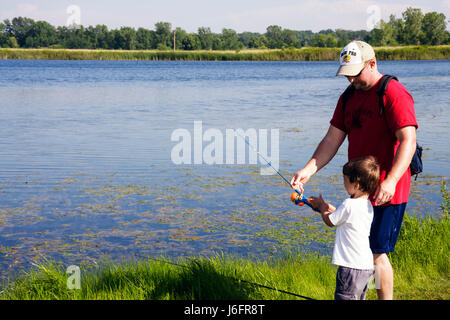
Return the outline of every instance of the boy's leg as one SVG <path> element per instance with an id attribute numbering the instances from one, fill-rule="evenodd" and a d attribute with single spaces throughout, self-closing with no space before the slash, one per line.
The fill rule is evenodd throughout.
<path id="1" fill-rule="evenodd" d="M 370 275 L 368 283 L 366 285 L 363 290 L 359 300 L 365 300 L 366 298 L 367 291 L 369 286 L 369 282 L 370 282 L 371 277 Z"/>
<path id="2" fill-rule="evenodd" d="M 364 300 L 369 281 L 373 273 L 373 270 L 363 270 L 344 267 L 340 266 L 338 269 L 336 276 L 336 283 L 335 300 Z"/>

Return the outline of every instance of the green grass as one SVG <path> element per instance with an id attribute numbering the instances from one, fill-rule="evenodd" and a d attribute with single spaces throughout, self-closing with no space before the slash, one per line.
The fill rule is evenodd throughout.
<path id="1" fill-rule="evenodd" d="M 70 60 L 187 60 L 210 61 L 229 61 L 233 60 L 248 61 L 337 61 L 342 48 L 327 48 L 305 47 L 300 49 L 291 48 L 287 49 L 246 50 L 238 51 L 208 51 L 204 50 L 188 51 L 179 50 L 175 51 L 147 50 L 112 50 L 64 49 L 20 49 L 0 48 L 0 59 L 47 59 Z M 417 60 L 450 59 L 450 45 L 443 45 L 441 46 L 420 46 L 386 47 L 374 48 L 378 59 L 381 60 Z"/>
<path id="2" fill-rule="evenodd" d="M 120 264 L 105 263 L 94 269 L 82 270 L 81 290 L 68 290 L 66 283 L 68 277 L 63 266 L 53 262 L 45 262 L 36 265 L 32 271 L 17 280 L 3 291 L 2 299 L 26 300 L 33 299 L 80 299 L 109 300 L 114 299 L 199 300 L 210 299 L 214 300 L 229 299 L 245 300 L 250 299 L 291 299 L 295 297 L 277 291 L 261 287 L 248 283 L 252 282 L 278 289 L 291 291 L 295 293 L 320 299 L 331 299 L 333 295 L 334 277 L 335 269 L 331 266 L 328 256 L 292 254 L 273 261 L 256 261 L 219 256 L 208 258 L 185 259 L 174 261 L 167 259 L 127 262 Z"/>
<path id="3" fill-rule="evenodd" d="M 450 207 L 449 196 L 444 184 L 442 183 L 441 190 L 443 202 L 440 215 L 438 219 L 427 216 L 419 219 L 406 216 L 402 227 L 399 241 L 391 257 L 391 261 L 394 269 L 394 282 L 397 289 L 396 297 L 400 299 L 414 299 L 419 296 L 422 299 L 450 299 L 450 284 L 449 280 L 450 272 L 450 226 L 448 212 Z"/>
<path id="4" fill-rule="evenodd" d="M 68 277 L 62 264 L 46 261 L 36 264 L 34 268 L 13 282 L 7 284 L 0 295 L 0 299 L 81 299 L 85 300 L 140 299 L 170 300 L 175 299 L 191 300 L 250 299 L 274 300 L 279 299 L 302 299 L 273 289 L 280 289 L 316 299 L 333 299 L 336 267 L 331 264 L 331 256 L 300 252 L 285 252 L 281 257 L 257 261 L 249 259 L 218 255 L 207 258 L 186 258 L 174 260 L 164 258 L 133 261 L 116 264 L 106 262 L 96 266 L 81 268 L 81 290 L 69 290 L 66 283 Z M 449 262 L 450 227 L 448 218 L 449 202 L 448 192 L 442 183 L 443 203 L 441 207 L 442 211 L 437 217 L 413 217 L 406 215 L 395 251 L 390 257 L 394 270 L 394 299 L 450 299 Z M 367 299 L 376 299 L 376 290 L 369 289 Z M 255 283 L 273 288 L 268 289 L 250 283 Z"/>

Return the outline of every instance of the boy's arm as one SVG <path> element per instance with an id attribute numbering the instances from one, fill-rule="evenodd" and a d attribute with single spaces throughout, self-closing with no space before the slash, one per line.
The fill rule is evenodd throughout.
<path id="1" fill-rule="evenodd" d="M 329 218 L 329 215 L 335 211 L 336 211 L 336 208 L 333 206 L 329 204 L 329 209 L 323 212 L 321 211 L 322 218 L 325 224 L 330 227 L 334 227 L 334 225 Z"/>
<path id="2" fill-rule="evenodd" d="M 314 207 L 319 209 L 320 210 L 320 214 L 325 224 L 330 227 L 333 227 L 334 225 L 331 221 L 328 216 L 335 211 L 336 211 L 336 208 L 332 205 L 324 201 L 321 194 L 320 193 L 319 198 L 315 197 L 311 197 L 310 201 L 313 206 Z"/>

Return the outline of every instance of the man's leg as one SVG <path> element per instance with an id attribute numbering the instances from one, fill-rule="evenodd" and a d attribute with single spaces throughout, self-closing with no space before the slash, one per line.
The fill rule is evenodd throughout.
<path id="1" fill-rule="evenodd" d="M 375 275 L 376 279 L 376 283 L 379 284 L 379 289 L 377 286 L 377 294 L 379 300 L 393 300 L 393 270 L 387 254 L 383 253 L 384 254 L 373 254 L 374 258 Z"/>
<path id="2" fill-rule="evenodd" d="M 404 204 L 374 207 L 374 216 L 369 237 L 371 249 L 374 257 L 375 277 L 378 277 L 379 290 L 377 287 L 378 299 L 393 299 L 393 268 L 386 253 L 393 252 L 395 247 L 401 226 L 406 206 L 406 202 Z"/>

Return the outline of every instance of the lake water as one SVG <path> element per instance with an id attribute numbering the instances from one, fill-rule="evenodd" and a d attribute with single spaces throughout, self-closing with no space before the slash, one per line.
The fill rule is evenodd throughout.
<path id="1" fill-rule="evenodd" d="M 202 121 L 203 132 L 212 128 L 225 136 L 226 129 L 254 129 L 279 130 L 279 169 L 288 179 L 309 160 L 317 144 L 326 132 L 338 97 L 348 84 L 345 78 L 334 76 L 338 64 L 334 62 L 152 62 L 108 61 L 25 61 L 3 60 L 0 65 L 0 274 L 2 278 L 29 268 L 33 262 L 45 257 L 60 261 L 64 266 L 95 263 L 104 258 L 116 260 L 157 256 L 209 255 L 218 252 L 259 257 L 274 255 L 285 249 L 300 248 L 330 253 L 334 235 L 309 209 L 292 205 L 289 199 L 291 191 L 278 175 L 260 175 L 261 164 L 236 164 L 174 164 L 170 153 L 177 143 L 170 139 L 176 129 L 185 129 L 194 136 L 194 121 Z M 449 178 L 449 141 L 450 61 L 380 61 L 380 72 L 396 75 L 414 97 L 416 114 L 419 122 L 418 139 L 424 147 L 424 173 L 414 182 L 407 210 L 411 214 L 437 214 L 441 203 L 440 184 Z M 346 162 L 346 141 L 334 159 L 310 181 L 305 192 L 311 195 L 321 194 L 336 206 L 347 196 L 342 186 L 341 166 Z"/>

